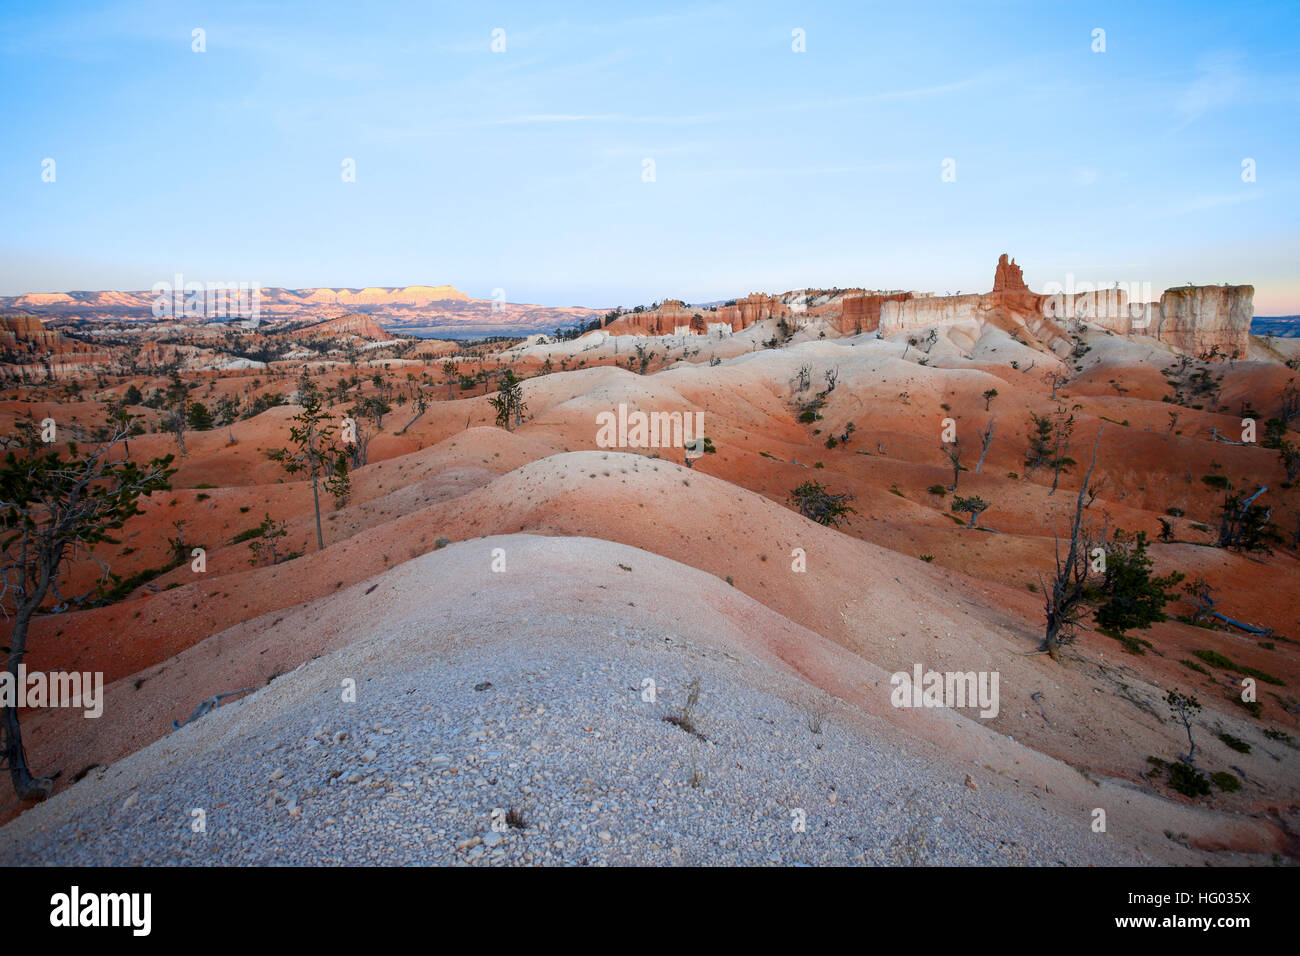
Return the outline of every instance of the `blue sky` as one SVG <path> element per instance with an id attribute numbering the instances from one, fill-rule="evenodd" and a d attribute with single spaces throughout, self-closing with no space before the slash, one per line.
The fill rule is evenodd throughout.
<path id="1" fill-rule="evenodd" d="M 1300 5 L 1293 3 L 897 3 L 619 4 L 157 3 L 20 5 L 7 0 L 0 9 L 0 293 L 148 287 L 179 272 L 197 281 L 251 281 L 285 287 L 452 284 L 479 298 L 502 288 L 510 301 L 607 306 L 674 297 L 695 301 L 812 286 L 987 291 L 998 253 L 1010 252 L 1035 290 L 1052 281 L 1150 282 L 1154 291 L 1185 282 L 1255 284 L 1257 314 L 1300 313 Z M 205 29 L 206 53 L 191 51 L 193 29 Z M 1255 160 L 1256 182 L 1242 182 L 1242 160 Z M 342 182 L 343 160 L 355 160 L 356 182 Z M 792 51 L 793 30 L 804 30 L 807 52 Z M 1093 52 L 1093 29 L 1105 29 L 1105 52 Z M 505 30 L 505 52 L 490 49 L 495 28 Z M 55 160 L 55 182 L 42 182 L 44 159 Z M 944 159 L 954 160 L 955 182 L 942 180 Z M 643 182 L 644 160 L 654 160 L 654 182 Z"/>

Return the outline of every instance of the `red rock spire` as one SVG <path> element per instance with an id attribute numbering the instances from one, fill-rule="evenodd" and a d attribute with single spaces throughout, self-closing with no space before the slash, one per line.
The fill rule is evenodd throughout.
<path id="1" fill-rule="evenodd" d="M 1021 268 L 1015 264 L 1014 259 L 1008 260 L 1008 255 L 1004 252 L 1000 257 L 996 268 L 993 288 L 993 292 L 1008 291 L 1029 291 L 1024 281 Z"/>

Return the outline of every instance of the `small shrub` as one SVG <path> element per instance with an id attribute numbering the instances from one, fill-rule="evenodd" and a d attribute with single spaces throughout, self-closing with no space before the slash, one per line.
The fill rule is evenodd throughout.
<path id="1" fill-rule="evenodd" d="M 1240 790 L 1241 786 L 1240 782 L 1236 776 L 1226 771 L 1221 771 L 1212 774 L 1210 778 L 1219 789 L 1224 792 L 1235 792 Z"/>
<path id="2" fill-rule="evenodd" d="M 1184 795 L 1192 798 L 1209 795 L 1211 791 L 1209 782 L 1204 775 L 1183 761 L 1179 761 L 1171 765 L 1169 775 L 1169 784 L 1171 788 Z"/>
<path id="3" fill-rule="evenodd" d="M 1111 629 L 1099 628 L 1101 632 L 1119 641 L 1124 651 L 1127 653 L 1135 655 L 1145 655 L 1145 650 L 1143 644 L 1151 645 L 1133 636 L 1110 630 Z"/>
<path id="4" fill-rule="evenodd" d="M 1194 654 L 1213 666 L 1257 679 L 1266 683 L 1278 686 L 1284 686 L 1284 681 L 1271 674 L 1249 666 L 1237 664 L 1225 656 L 1214 651 L 1206 650 L 1195 650 Z"/>
<path id="5" fill-rule="evenodd" d="M 832 493 L 818 482 L 806 481 L 790 493 L 790 499 L 804 516 L 824 525 L 835 526 L 849 514 L 857 512 L 847 504 L 854 498 L 851 493 Z"/>
<path id="6" fill-rule="evenodd" d="M 1228 698 L 1247 710 L 1251 715 L 1257 719 L 1262 715 L 1262 703 L 1258 701 L 1244 701 L 1239 694 L 1233 694 Z"/>
<path id="7" fill-rule="evenodd" d="M 692 681 L 688 688 L 687 698 L 683 706 L 677 713 L 666 716 L 662 719 L 701 739 L 705 739 L 694 724 L 694 712 L 700 695 L 701 685 L 700 680 L 697 676 Z"/>
<path id="8" fill-rule="evenodd" d="M 1237 672 L 1243 675 L 1253 677 L 1266 683 L 1278 686 L 1284 686 L 1285 682 L 1273 675 L 1255 668 L 1243 665 L 1238 665 Z"/>
<path id="9" fill-rule="evenodd" d="M 1232 660 L 1217 652 L 1210 650 L 1199 649 L 1192 652 L 1199 658 L 1212 666 L 1227 670 L 1235 670 L 1236 666 Z"/>
<path id="10" fill-rule="evenodd" d="M 1219 739 L 1227 746 L 1236 751 L 1247 754 L 1251 752 L 1252 748 L 1250 744 L 1226 732 L 1219 735 Z"/>

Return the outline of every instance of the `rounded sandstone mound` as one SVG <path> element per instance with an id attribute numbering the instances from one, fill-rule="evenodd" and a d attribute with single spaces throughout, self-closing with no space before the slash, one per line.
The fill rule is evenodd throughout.
<path id="1" fill-rule="evenodd" d="M 0 862 L 15 864 L 849 864 L 1150 863 L 1142 851 L 1098 835 L 1001 778 L 956 763 L 816 687 L 771 652 L 764 642 L 809 633 L 710 575 L 633 548 L 600 541 L 509 536 L 450 546 L 372 579 L 384 612 L 351 619 L 376 623 L 365 633 L 60 793 L 0 830 Z M 530 569 L 514 604 L 495 601 L 487 548 L 500 545 L 510 565 Z M 601 585 L 590 598 L 575 602 L 570 583 L 585 568 Z M 459 550 L 479 569 L 476 585 L 453 565 Z M 457 586 L 458 601 L 430 600 L 429 591 Z"/>

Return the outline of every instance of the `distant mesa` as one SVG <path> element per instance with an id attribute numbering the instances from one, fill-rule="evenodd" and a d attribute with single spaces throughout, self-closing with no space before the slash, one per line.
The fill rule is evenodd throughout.
<path id="1" fill-rule="evenodd" d="M 60 304 L 69 304 L 75 301 L 73 297 L 65 293 L 29 293 L 15 298 L 11 304 L 16 308 L 25 308 L 46 306 Z"/>
<path id="2" fill-rule="evenodd" d="M 469 296 L 450 285 L 433 286 L 410 286 L 398 288 L 368 287 L 360 290 L 323 288 L 298 290 L 303 301 L 321 304 L 356 305 L 420 305 L 441 301 L 469 301 Z"/>
<path id="3" fill-rule="evenodd" d="M 472 301 L 465 293 L 450 285 L 393 287 L 370 287 L 359 289 L 312 288 L 299 290 L 262 286 L 259 291 L 262 307 L 283 310 L 315 305 L 330 306 L 425 306 L 436 303 L 451 302 L 461 303 Z M 42 315 L 89 314 L 101 311 L 152 318 L 152 307 L 157 295 L 154 291 L 121 291 L 107 290 L 64 293 L 29 293 L 13 297 L 0 297 L 0 308 L 19 310 L 39 310 Z"/>

